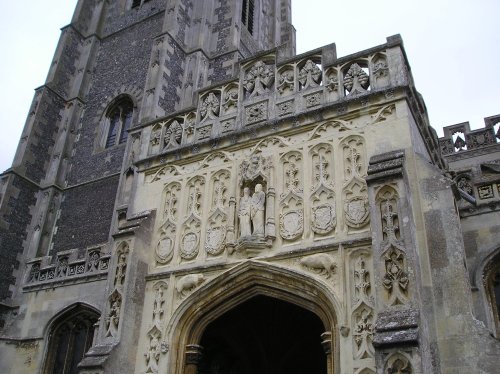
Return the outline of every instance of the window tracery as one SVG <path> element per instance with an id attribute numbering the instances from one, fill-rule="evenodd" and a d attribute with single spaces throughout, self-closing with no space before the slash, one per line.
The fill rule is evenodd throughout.
<path id="1" fill-rule="evenodd" d="M 87 307 L 81 306 L 76 306 L 62 315 L 53 325 L 49 333 L 47 356 L 43 373 L 46 374 L 75 374 L 79 373 L 78 365 L 92 344 L 94 333 L 94 328 L 99 317 L 96 312 Z"/>

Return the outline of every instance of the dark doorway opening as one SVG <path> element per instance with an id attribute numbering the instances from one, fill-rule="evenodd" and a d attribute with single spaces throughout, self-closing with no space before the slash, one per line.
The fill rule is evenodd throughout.
<path id="1" fill-rule="evenodd" d="M 198 367 L 198 374 L 327 374 L 326 356 L 321 345 L 321 335 L 325 329 L 319 317 L 313 313 L 296 305 L 266 296 L 257 296 L 234 308 L 209 324 L 203 334 L 200 344 L 203 348 L 203 355 Z"/>

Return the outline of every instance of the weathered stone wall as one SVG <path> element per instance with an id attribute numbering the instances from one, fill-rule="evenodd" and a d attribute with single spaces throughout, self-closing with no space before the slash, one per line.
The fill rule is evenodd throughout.
<path id="1" fill-rule="evenodd" d="M 84 248 L 93 245 L 105 242 L 108 240 L 118 184 L 119 180 L 119 176 L 113 176 L 94 182 L 68 189 L 64 192 L 60 215 L 56 223 L 57 230 L 53 238 L 53 243 L 51 254 L 61 251 L 76 248 Z"/>

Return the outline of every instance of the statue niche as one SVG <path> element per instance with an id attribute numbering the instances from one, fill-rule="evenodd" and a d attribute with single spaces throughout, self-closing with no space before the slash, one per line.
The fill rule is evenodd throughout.
<path id="1" fill-rule="evenodd" d="M 275 237 L 274 210 L 274 202 L 275 190 L 271 183 L 272 179 L 272 163 L 271 158 L 266 158 L 259 154 L 253 154 L 250 159 L 242 162 L 239 173 L 240 184 L 240 197 L 237 211 L 238 217 L 238 228 L 239 237 L 237 246 L 237 250 L 244 250 L 249 254 L 254 251 L 257 251 L 266 247 L 270 247 Z"/>
<path id="2" fill-rule="evenodd" d="M 265 221 L 265 204 L 266 196 L 262 184 L 258 183 L 255 185 L 253 194 L 250 196 L 251 187 L 243 187 L 243 195 L 240 200 L 240 204 L 238 212 L 240 233 L 240 238 L 254 237 L 255 239 L 260 238 L 264 238 L 265 231 L 264 227 Z"/>

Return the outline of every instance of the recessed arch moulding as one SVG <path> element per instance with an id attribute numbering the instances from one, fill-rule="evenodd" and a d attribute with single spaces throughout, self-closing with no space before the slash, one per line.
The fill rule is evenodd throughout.
<path id="1" fill-rule="evenodd" d="M 170 342 L 169 358 L 164 361 L 168 365 L 167 373 L 185 373 L 189 366 L 193 363 L 190 350 L 199 345 L 204 332 L 209 324 L 237 306 L 257 296 L 265 296 L 281 300 L 298 306 L 316 315 L 322 322 L 325 333 L 321 335 L 323 347 L 327 356 L 328 373 L 335 373 L 339 360 L 339 353 L 338 318 L 343 319 L 342 310 L 339 302 L 330 288 L 323 283 L 298 272 L 254 260 L 249 260 L 221 274 L 215 278 L 205 283 L 180 303 L 173 313 L 165 330 L 166 339 Z"/>

